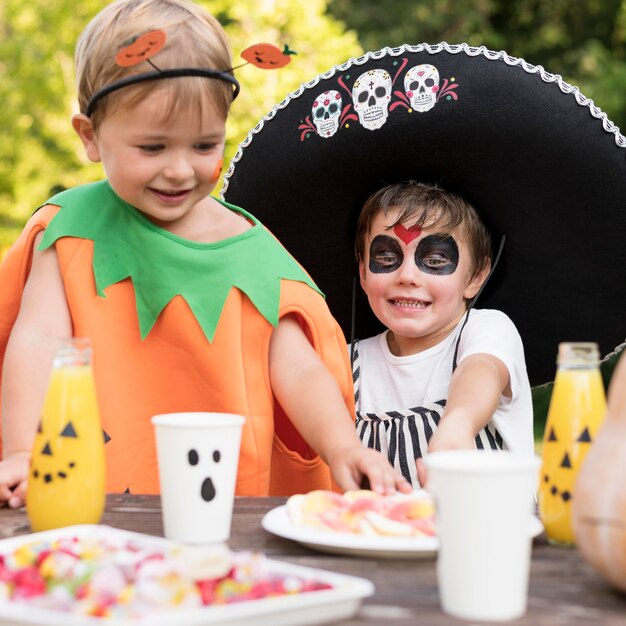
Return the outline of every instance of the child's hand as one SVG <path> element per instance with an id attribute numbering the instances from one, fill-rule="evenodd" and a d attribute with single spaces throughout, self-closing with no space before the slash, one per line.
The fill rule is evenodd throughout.
<path id="1" fill-rule="evenodd" d="M 12 454 L 0 463 L 0 506 L 7 505 L 12 508 L 18 508 L 24 505 L 26 498 L 26 482 L 28 475 L 30 457 L 30 453 L 25 451 L 20 451 Z"/>
<path id="2" fill-rule="evenodd" d="M 471 423 L 461 415 L 457 419 L 457 415 L 445 415 L 440 422 L 437 429 L 433 434 L 430 440 L 428 448 L 428 453 L 445 450 L 462 449 L 471 449 L 475 448 L 475 434 L 471 427 Z M 422 458 L 416 459 L 418 481 L 423 488 L 427 488 L 427 471 Z"/>
<path id="3" fill-rule="evenodd" d="M 398 491 L 408 493 L 412 491 L 410 483 L 390 465 L 387 459 L 378 451 L 358 446 L 343 448 L 335 452 L 333 456 L 328 462 L 334 479 L 338 486 L 345 491 L 358 489 L 362 488 L 363 478 L 367 479 L 371 490 L 384 495 L 392 494 Z"/>

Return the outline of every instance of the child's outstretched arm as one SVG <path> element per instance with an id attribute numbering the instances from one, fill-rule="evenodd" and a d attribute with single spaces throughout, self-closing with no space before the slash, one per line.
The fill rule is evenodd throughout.
<path id="1" fill-rule="evenodd" d="M 475 436 L 490 420 L 498 406 L 501 395 L 511 396 L 510 379 L 508 369 L 502 361 L 494 356 L 486 353 L 472 354 L 459 363 L 452 376 L 449 388 L 445 411 L 437 429 L 429 441 L 428 452 L 453 449 L 470 449 L 475 447 Z M 426 477 L 424 465 L 418 462 L 418 478 L 421 485 L 425 484 Z"/>
<path id="2" fill-rule="evenodd" d="M 35 239 L 31 269 L 24 289 L 20 310 L 8 341 L 3 368 L 2 385 L 2 405 L 3 459 L 0 463 L 0 504 L 8 503 L 12 507 L 20 507 L 25 501 L 26 486 L 31 448 L 46 392 L 52 359 L 56 345 L 55 339 L 72 337 L 72 326 L 55 248 L 42 251 L 37 250 L 42 234 Z"/>
<path id="3" fill-rule="evenodd" d="M 364 477 L 368 478 L 371 489 L 380 493 L 392 493 L 398 490 L 406 492 L 411 491 L 409 483 L 392 467 L 384 456 L 377 451 L 362 447 L 352 419 L 336 382 L 311 345 L 294 315 L 282 318 L 273 333 L 270 345 L 270 377 L 273 391 L 278 401 L 302 436 L 329 466 L 334 479 L 340 488 L 347 490 L 359 488 Z"/>

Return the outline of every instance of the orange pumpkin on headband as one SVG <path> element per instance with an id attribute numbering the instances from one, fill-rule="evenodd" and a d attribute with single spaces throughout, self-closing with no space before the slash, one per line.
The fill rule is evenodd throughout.
<path id="1" fill-rule="evenodd" d="M 149 59 L 161 50 L 165 44 L 166 38 L 166 33 L 161 30 L 153 30 L 136 37 L 133 41 L 119 51 L 115 58 L 116 63 L 122 67 L 130 67 Z"/>
<path id="2" fill-rule="evenodd" d="M 291 56 L 298 53 L 290 49 L 286 43 L 282 51 L 274 44 L 263 43 L 259 43 L 245 49 L 241 54 L 242 58 L 252 64 L 262 69 L 276 69 L 286 66 L 291 60 Z"/>

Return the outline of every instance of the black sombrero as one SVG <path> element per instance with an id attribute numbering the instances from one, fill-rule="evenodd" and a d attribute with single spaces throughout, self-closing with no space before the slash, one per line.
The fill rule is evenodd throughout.
<path id="1" fill-rule="evenodd" d="M 357 215 L 366 197 L 385 184 L 411 179 L 438 184 L 465 197 L 476 207 L 498 243 L 502 234 L 507 236 L 501 260 L 477 306 L 503 310 L 515 321 L 524 341 L 530 379 L 533 386 L 553 379 L 559 341 L 597 341 L 605 356 L 626 338 L 626 140 L 595 104 L 556 75 L 499 51 L 444 44 L 386 48 L 336 66 L 305 84 L 275 107 L 250 133 L 240 147 L 225 178 L 223 197 L 257 215 L 314 277 L 348 338 L 351 334 L 351 300 L 356 264 L 352 248 Z M 362 339 L 382 330 L 358 288 L 355 335 Z"/>

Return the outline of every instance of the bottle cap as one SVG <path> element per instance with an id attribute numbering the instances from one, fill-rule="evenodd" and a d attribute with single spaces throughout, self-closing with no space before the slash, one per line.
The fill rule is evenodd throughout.
<path id="1" fill-rule="evenodd" d="M 593 342 L 561 342 L 559 346 L 557 361 L 558 365 L 574 367 L 580 367 L 597 366 L 599 362 L 599 348 L 597 343 Z"/>
<path id="2" fill-rule="evenodd" d="M 79 338 L 75 337 L 68 339 L 59 339 L 54 358 L 54 364 L 56 367 L 65 366 L 91 365 L 92 353 L 91 339 L 81 337 Z"/>

